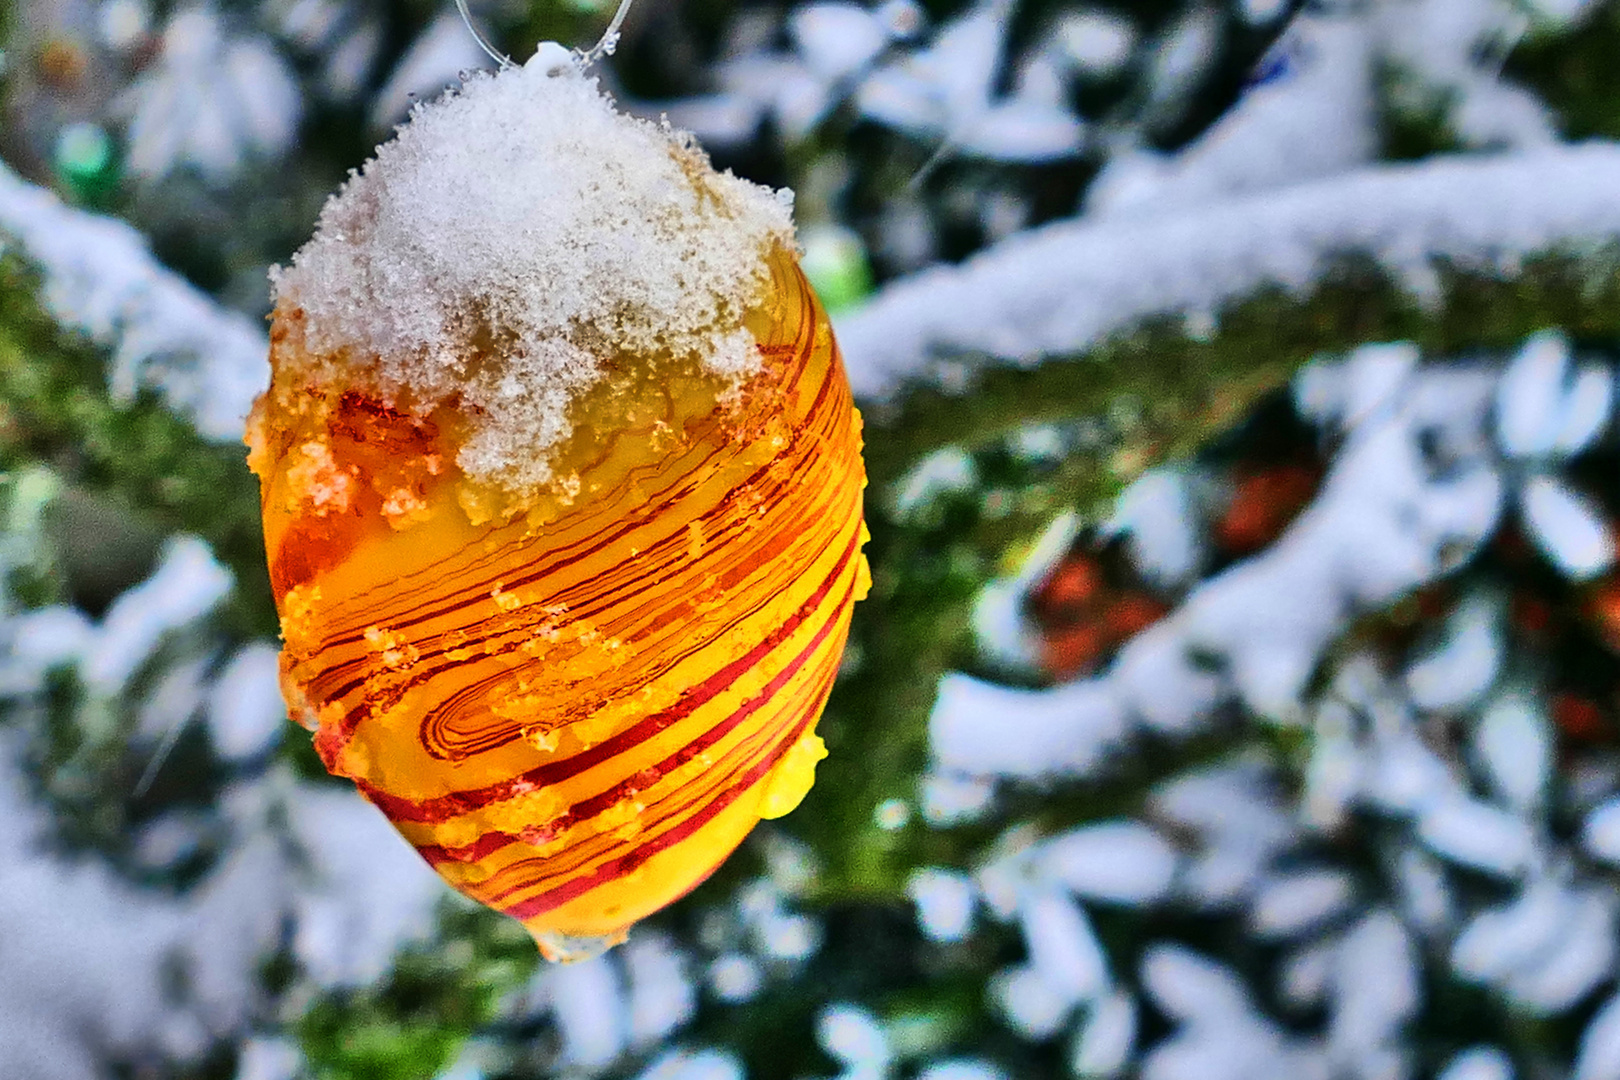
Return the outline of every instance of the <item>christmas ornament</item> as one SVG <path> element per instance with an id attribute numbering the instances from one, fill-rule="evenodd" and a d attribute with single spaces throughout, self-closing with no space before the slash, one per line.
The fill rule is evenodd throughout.
<path id="1" fill-rule="evenodd" d="M 331 772 L 351 778 L 455 888 L 524 922 L 550 958 L 586 956 L 704 880 L 760 819 L 789 812 L 807 791 L 824 750 L 814 728 L 834 678 L 854 602 L 866 592 L 859 422 L 827 319 L 795 261 L 789 206 L 782 196 L 720 172 L 681 133 L 618 113 L 575 59 L 552 47 L 423 108 L 326 206 L 315 236 L 275 278 L 271 385 L 249 421 L 250 463 L 261 479 L 267 556 L 283 629 L 283 691 Z"/>

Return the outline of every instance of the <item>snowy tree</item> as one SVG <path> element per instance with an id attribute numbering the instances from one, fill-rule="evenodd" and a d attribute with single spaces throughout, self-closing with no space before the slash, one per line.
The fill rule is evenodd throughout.
<path id="1" fill-rule="evenodd" d="M 0 7 L 0 577 L 0 1061 L 26 1077 L 807 1077 L 1620 1078 L 1620 591 L 1615 383 L 1620 345 L 1620 4 L 1610 0 L 1331 0 L 642 3 L 600 73 L 627 110 L 691 129 L 721 167 L 794 192 L 803 265 L 828 305 L 865 418 L 873 581 L 821 730 L 832 754 L 801 809 L 761 828 L 715 877 L 600 959 L 543 967 L 520 927 L 457 899 L 350 787 L 332 782 L 282 707 L 256 482 L 243 463 L 242 422 L 267 379 L 266 272 L 307 238 L 323 200 L 420 99 L 491 63 L 448 3 L 25 0 Z M 588 45 L 608 16 L 598 3 L 472 5 L 495 44 L 521 59 L 543 38 Z"/>

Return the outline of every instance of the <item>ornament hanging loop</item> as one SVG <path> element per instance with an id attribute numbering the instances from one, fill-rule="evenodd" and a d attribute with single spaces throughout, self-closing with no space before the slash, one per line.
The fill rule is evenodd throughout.
<path id="1" fill-rule="evenodd" d="M 579 54 L 580 67 L 586 68 L 598 60 L 612 55 L 617 46 L 623 22 L 634 0 L 621 0 L 607 28 L 597 44 L 590 49 Z"/>
<path id="2" fill-rule="evenodd" d="M 622 25 L 634 0 L 621 0 L 606 30 L 596 44 L 588 50 L 573 53 L 576 65 L 582 70 L 599 60 L 613 54 L 617 46 Z M 479 47 L 503 70 L 516 66 L 512 59 L 494 47 L 477 27 L 471 15 L 468 0 L 455 0 L 456 7 L 465 25 Z"/>
<path id="3" fill-rule="evenodd" d="M 513 61 L 494 47 L 484 36 L 473 21 L 467 0 L 455 0 L 457 9 L 466 27 L 479 47 L 497 63 L 498 67 L 502 70 L 515 66 Z"/>

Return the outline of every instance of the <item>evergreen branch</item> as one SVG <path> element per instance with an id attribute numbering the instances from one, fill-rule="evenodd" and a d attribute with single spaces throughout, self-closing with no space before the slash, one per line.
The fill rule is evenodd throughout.
<path id="1" fill-rule="evenodd" d="M 1505 159 L 1467 158 L 1388 166 L 1148 218 L 1129 215 L 1070 221 L 1015 236 L 957 267 L 930 269 L 892 285 L 837 326 L 857 395 L 876 405 L 878 476 L 886 453 L 908 458 L 920 450 L 888 432 L 940 430 L 973 443 L 1032 415 L 1030 408 L 1085 413 L 1121 391 L 1173 398 L 1181 381 L 1217 364 L 1207 381 L 1229 380 L 1252 364 L 1256 347 L 1267 356 L 1347 344 L 1362 335 L 1414 338 L 1427 345 L 1500 344 L 1567 314 L 1585 332 L 1611 332 L 1620 211 L 1611 194 L 1620 184 L 1620 146 L 1596 143 Z"/>
<path id="2" fill-rule="evenodd" d="M 39 304 L 40 275 L 14 254 L 0 255 L 0 462 L 9 469 L 34 460 L 49 463 L 70 485 L 108 501 L 155 535 L 178 531 L 193 533 L 205 539 L 238 579 L 230 613 L 236 629 L 246 637 L 275 633 L 262 547 L 257 489 L 240 447 L 206 440 L 189 421 L 169 410 L 148 390 L 126 404 L 114 400 L 107 389 L 108 355 L 81 336 L 63 329 Z"/>

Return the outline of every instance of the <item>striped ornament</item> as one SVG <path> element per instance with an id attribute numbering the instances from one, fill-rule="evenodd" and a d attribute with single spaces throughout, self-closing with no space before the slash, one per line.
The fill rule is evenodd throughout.
<path id="1" fill-rule="evenodd" d="M 744 317 L 764 364 L 738 387 L 688 361 L 626 356 L 574 405 L 573 433 L 554 451 L 556 475 L 568 477 L 514 516 L 497 512 L 454 463 L 470 419 L 452 404 L 418 416 L 362 392 L 308 381 L 301 310 L 278 306 L 272 329 L 273 383 L 249 422 L 250 463 L 261 477 L 266 547 L 284 637 L 283 686 L 293 715 L 315 731 L 315 745 L 331 773 L 349 777 L 454 888 L 523 922 L 549 958 L 576 958 L 622 939 L 629 925 L 695 888 L 739 844 L 757 820 L 787 814 L 807 792 L 824 749 L 814 730 L 838 668 L 853 606 L 870 584 L 862 550 L 860 423 L 827 319 L 792 255 L 778 248 L 770 257 L 767 295 Z"/>

